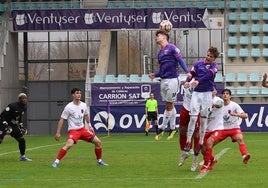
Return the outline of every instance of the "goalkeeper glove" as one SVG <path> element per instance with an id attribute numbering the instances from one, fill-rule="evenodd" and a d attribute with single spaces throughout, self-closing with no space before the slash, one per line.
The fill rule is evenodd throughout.
<path id="1" fill-rule="evenodd" d="M 6 134 L 10 134 L 12 131 L 12 127 L 10 126 L 9 125 L 5 120 L 2 124 L 5 126 L 5 130 Z"/>
<path id="2" fill-rule="evenodd" d="M 19 123 L 19 127 L 21 131 L 21 132 L 23 135 L 27 134 L 27 130 L 23 125 L 23 123 Z"/>

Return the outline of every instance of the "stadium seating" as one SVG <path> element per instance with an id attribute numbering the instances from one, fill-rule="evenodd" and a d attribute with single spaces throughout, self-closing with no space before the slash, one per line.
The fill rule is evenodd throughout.
<path id="1" fill-rule="evenodd" d="M 225 81 L 228 82 L 235 82 L 236 81 L 236 77 L 235 73 L 229 72 L 227 72 L 225 76 Z"/>
<path id="2" fill-rule="evenodd" d="M 117 82 L 121 82 L 119 83 L 123 82 L 127 82 L 127 76 L 124 74 L 119 74 L 117 78 Z"/>
<path id="3" fill-rule="evenodd" d="M 95 75 L 93 78 L 93 82 L 96 83 L 103 83 L 104 80 L 102 75 Z"/>
<path id="4" fill-rule="evenodd" d="M 257 10 L 255 9 L 259 10 L 260 6 L 261 8 L 260 1 L 258 0 L 253 0 L 251 3 L 251 7 L 253 10 Z"/>
<path id="5" fill-rule="evenodd" d="M 247 95 L 247 90 L 249 90 L 245 87 L 247 86 L 238 86 L 236 90 L 236 94 L 239 96 L 243 96 Z"/>
<path id="6" fill-rule="evenodd" d="M 261 18 L 259 17 L 261 17 L 259 12 L 252 12 L 251 16 L 251 20 L 254 22 L 256 22 L 260 21 Z"/>
<path id="7" fill-rule="evenodd" d="M 228 54 L 227 54 L 229 58 L 236 58 L 237 57 L 237 53 L 236 49 L 230 49 L 229 47 L 228 52 Z"/>
<path id="8" fill-rule="evenodd" d="M 230 36 L 228 40 L 228 44 L 231 46 L 234 46 L 238 44 L 238 41 L 236 36 Z"/>
<path id="9" fill-rule="evenodd" d="M 268 36 L 263 36 L 262 39 L 262 43 L 264 46 L 268 46 Z"/>
<path id="10" fill-rule="evenodd" d="M 261 89 L 261 93 L 264 97 L 268 97 L 268 88 L 262 87 Z"/>
<path id="11" fill-rule="evenodd" d="M 229 33 L 232 34 L 236 34 L 238 30 L 238 29 L 237 25 L 233 24 L 230 24 L 228 30 Z"/>
<path id="12" fill-rule="evenodd" d="M 237 73 L 237 80 L 236 78 L 237 82 L 241 82 L 244 83 L 248 81 L 247 74 L 248 73 Z"/>
<path id="13" fill-rule="evenodd" d="M 251 40 L 251 44 L 255 46 L 258 45 L 260 45 L 261 41 L 260 43 L 260 37 L 258 36 L 252 36 Z"/>
<path id="14" fill-rule="evenodd" d="M 240 2 L 240 6 L 241 10 L 247 10 L 249 8 L 249 4 L 247 0 L 243 0 Z"/>
<path id="15" fill-rule="evenodd" d="M 249 16 L 248 12 L 241 12 L 240 15 L 240 21 L 245 22 L 247 22 L 249 20 Z"/>
<path id="16" fill-rule="evenodd" d="M 140 78 L 138 74 L 131 74 L 129 77 L 129 82 L 140 82 Z"/>
<path id="17" fill-rule="evenodd" d="M 257 33 L 256 34 L 260 33 L 261 29 L 260 30 L 260 25 L 258 24 L 252 24 L 251 29 L 252 34 L 253 33 Z"/>
<path id="18" fill-rule="evenodd" d="M 241 36 L 239 40 L 240 45 L 244 46 L 249 44 L 249 40 L 248 36 Z"/>
<path id="19" fill-rule="evenodd" d="M 112 74 L 107 74 L 105 77 L 105 82 L 114 83 L 115 83 L 115 76 Z"/>
<path id="20" fill-rule="evenodd" d="M 250 73 L 249 76 L 249 81 L 252 82 L 259 82 L 260 81 L 260 77 L 258 73 Z"/>
<path id="21" fill-rule="evenodd" d="M 263 22 L 268 21 L 268 12 L 263 12 L 262 15 L 262 20 L 265 21 Z"/>
<path id="22" fill-rule="evenodd" d="M 249 89 L 248 93 L 249 91 L 249 95 L 254 96 L 259 95 L 259 87 L 257 86 L 250 86 Z"/>
<path id="23" fill-rule="evenodd" d="M 141 82 L 151 82 L 151 80 L 148 75 L 149 74 L 142 74 L 141 78 Z"/>
<path id="24" fill-rule="evenodd" d="M 252 48 L 251 51 L 251 57 L 253 57 L 255 59 L 260 57 L 261 56 L 260 49 L 258 48 Z"/>
<path id="25" fill-rule="evenodd" d="M 268 24 L 263 24 L 263 25 L 262 29 L 263 33 L 267 33 L 268 31 Z"/>
<path id="26" fill-rule="evenodd" d="M 236 10 L 238 6 L 238 5 L 237 1 L 233 0 L 231 0 L 229 3 L 229 9 L 232 10 Z"/>
<path id="27" fill-rule="evenodd" d="M 217 82 L 223 82 L 223 75 L 221 73 L 217 73 L 215 78 L 214 81 Z"/>
<path id="28" fill-rule="evenodd" d="M 268 58 L 268 48 L 263 48 L 262 52 L 262 56 L 265 58 Z"/>
<path id="29" fill-rule="evenodd" d="M 246 48 L 240 48 L 239 52 L 239 56 L 242 58 L 247 58 L 249 55 L 248 49 Z"/>
<path id="30" fill-rule="evenodd" d="M 247 34 L 249 32 L 249 28 L 248 24 L 240 24 L 240 33 L 243 34 Z"/>
<path id="31" fill-rule="evenodd" d="M 233 23 L 237 21 L 238 19 L 237 13 L 236 12 L 232 12 L 230 13 L 229 14 L 229 18 L 228 16 L 230 23 Z"/>

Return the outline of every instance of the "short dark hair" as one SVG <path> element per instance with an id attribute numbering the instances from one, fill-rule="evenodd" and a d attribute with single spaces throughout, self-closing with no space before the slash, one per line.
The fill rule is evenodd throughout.
<path id="1" fill-rule="evenodd" d="M 73 94 L 77 91 L 81 91 L 82 90 L 78 88 L 74 88 L 71 90 L 71 94 Z"/>
<path id="2" fill-rule="evenodd" d="M 231 90 L 226 88 L 227 89 L 223 89 L 222 91 L 222 95 L 224 92 L 228 92 L 230 96 L 231 94 L 232 96 Z"/>
<path id="3" fill-rule="evenodd" d="M 157 36 L 159 34 L 166 35 L 167 39 L 168 42 L 169 40 L 169 36 L 168 32 L 167 32 L 163 30 L 157 30 L 155 35 Z"/>

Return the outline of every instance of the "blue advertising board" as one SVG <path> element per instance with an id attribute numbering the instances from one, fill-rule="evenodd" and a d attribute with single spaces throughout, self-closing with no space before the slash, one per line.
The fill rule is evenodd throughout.
<path id="1" fill-rule="evenodd" d="M 91 106 L 90 108 L 91 116 L 91 120 L 97 132 L 106 132 L 108 126 L 111 133 L 121 133 L 125 132 L 132 133 L 140 133 L 144 132 L 145 128 L 145 106 L 110 106 L 108 111 L 106 106 Z M 253 132 L 268 132 L 268 105 L 258 104 L 241 104 L 242 109 L 248 114 L 248 119 L 241 119 L 241 124 L 240 124 L 242 131 Z M 163 114 L 165 107 L 164 105 L 159 105 L 159 123 L 162 123 Z M 179 114 L 181 105 L 176 105 L 177 115 L 177 124 L 179 121 Z"/>

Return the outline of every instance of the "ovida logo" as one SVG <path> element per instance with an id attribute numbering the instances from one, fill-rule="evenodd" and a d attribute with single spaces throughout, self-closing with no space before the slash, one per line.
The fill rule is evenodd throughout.
<path id="1" fill-rule="evenodd" d="M 95 22 L 95 18 L 93 13 L 85 13 L 84 20 L 86 25 L 87 24 L 93 24 Z"/>
<path id="2" fill-rule="evenodd" d="M 108 126 L 111 131 L 113 129 L 115 125 L 115 121 L 114 117 L 110 112 L 109 114 L 105 111 L 100 111 L 100 112 L 96 114 L 93 120 L 94 122 L 94 126 L 96 130 L 97 128 L 97 130 L 101 128 L 105 128 L 103 129 L 108 130 Z"/>

